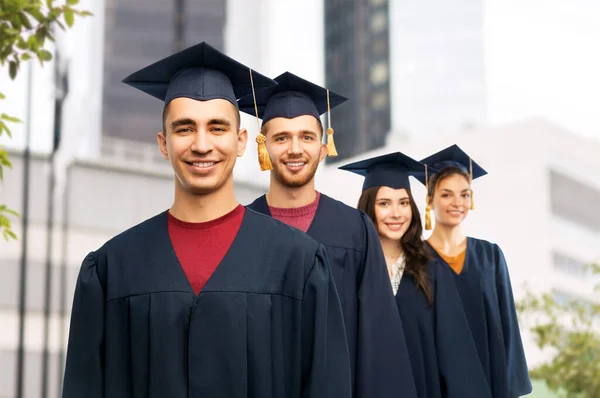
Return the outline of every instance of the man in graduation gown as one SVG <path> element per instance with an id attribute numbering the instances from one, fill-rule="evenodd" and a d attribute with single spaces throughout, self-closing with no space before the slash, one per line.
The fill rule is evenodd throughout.
<path id="1" fill-rule="evenodd" d="M 316 191 L 314 185 L 314 177 L 319 164 L 327 154 L 336 154 L 332 139 L 333 131 L 328 128 L 328 146 L 322 145 L 323 129 L 319 115 L 347 100 L 340 96 L 290 73 L 286 72 L 275 79 L 278 85 L 245 97 L 239 100 L 240 110 L 253 115 L 255 103 L 263 125 L 259 137 L 259 159 L 263 170 L 271 170 L 269 193 L 254 200 L 249 208 L 283 221 L 303 231 L 325 246 L 343 310 L 352 368 L 353 396 L 360 398 L 399 397 L 415 397 L 416 393 L 400 319 L 395 303 L 382 250 L 376 230 L 366 214 Z"/>
<path id="2" fill-rule="evenodd" d="M 63 398 L 180 397 L 350 397 L 350 367 L 341 308 L 323 247 L 301 232 L 238 204 L 234 195 L 232 172 L 237 158 L 244 153 L 248 133 L 239 127 L 240 122 L 236 99 L 252 91 L 252 83 L 258 88 L 270 86 L 273 82 L 205 44 L 201 43 L 157 62 L 127 77 L 124 82 L 164 101 L 163 130 L 157 137 L 160 151 L 173 167 L 175 187 L 174 203 L 170 209 L 120 234 L 84 259 L 77 282 L 72 314 L 63 391 Z"/>

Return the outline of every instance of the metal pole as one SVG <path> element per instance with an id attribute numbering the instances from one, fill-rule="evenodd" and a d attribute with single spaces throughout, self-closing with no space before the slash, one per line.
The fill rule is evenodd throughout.
<path id="1" fill-rule="evenodd" d="M 184 48 L 185 42 L 184 38 L 185 16 L 185 0 L 175 0 L 175 7 L 174 14 L 175 18 L 174 22 L 175 36 L 175 52 L 180 51 Z"/>
<path id="2" fill-rule="evenodd" d="M 19 279 L 19 311 L 18 315 L 19 323 L 19 332 L 17 354 L 16 377 L 16 398 L 23 398 L 24 376 L 24 338 L 26 307 L 26 289 L 28 238 L 29 214 L 29 187 L 30 167 L 31 157 L 30 152 L 31 130 L 31 104 L 33 96 L 32 82 L 33 78 L 33 63 L 29 63 L 27 80 L 28 88 L 28 99 L 26 112 L 25 141 L 23 160 L 24 165 L 23 170 L 23 193 L 21 217 L 22 223 L 21 250 L 20 272 Z"/>
<path id="3" fill-rule="evenodd" d="M 66 306 L 67 266 L 67 255 L 69 224 L 69 199 L 71 171 L 71 164 L 66 165 L 65 178 L 65 182 L 63 194 L 63 209 L 62 232 L 61 266 L 59 278 L 59 302 L 60 330 L 59 336 L 61 343 L 57 360 L 58 378 L 58 391 L 57 398 L 62 395 L 63 378 L 65 357 L 65 353 L 62 344 L 66 336 L 67 331 L 65 326 Z"/>
<path id="4" fill-rule="evenodd" d="M 48 394 L 48 377 L 49 351 L 49 337 L 50 319 L 52 296 L 52 285 L 53 269 L 52 264 L 54 221 L 54 206 L 56 179 L 55 160 L 56 152 L 60 144 L 63 101 L 66 93 L 65 76 L 61 70 L 59 51 L 56 48 L 55 55 L 55 95 L 54 118 L 54 136 L 52 149 L 49 158 L 49 169 L 47 219 L 47 239 L 44 296 L 44 314 L 42 368 L 41 373 L 41 398 L 47 398 Z"/>

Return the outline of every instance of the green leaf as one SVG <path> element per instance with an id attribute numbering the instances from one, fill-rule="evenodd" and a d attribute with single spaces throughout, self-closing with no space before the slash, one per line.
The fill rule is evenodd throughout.
<path id="1" fill-rule="evenodd" d="M 73 26 L 74 22 L 74 14 L 72 9 L 67 7 L 65 7 L 63 12 L 64 14 L 64 18 L 66 23 L 69 28 Z"/>
<path id="2" fill-rule="evenodd" d="M 17 15 L 13 15 L 10 19 L 10 22 L 12 26 L 15 31 L 20 32 L 22 28 L 22 23 L 18 16 Z"/>
<path id="3" fill-rule="evenodd" d="M 9 64 L 9 75 L 12 80 L 14 80 L 17 74 L 18 65 L 17 64 L 15 61 L 10 61 Z"/>
<path id="4" fill-rule="evenodd" d="M 22 123 L 22 121 L 18 118 L 10 116 L 4 113 L 3 112 L 0 116 L 0 119 L 15 123 Z"/>
<path id="5" fill-rule="evenodd" d="M 0 100 L 2 100 L 6 98 L 4 94 L 2 93 L 0 93 Z"/>
<path id="6" fill-rule="evenodd" d="M 19 18 L 22 25 L 26 27 L 26 29 L 32 30 L 31 29 L 33 28 L 27 16 L 22 12 L 21 12 L 17 15 L 19 15 Z"/>
<path id="7" fill-rule="evenodd" d="M 3 232 L 3 237 L 4 235 L 5 240 L 9 241 L 12 237 L 13 240 L 17 240 L 17 236 L 16 235 L 13 231 L 9 229 L 5 229 Z"/>
<path id="8" fill-rule="evenodd" d="M 68 0 L 66 1 L 67 5 L 72 6 L 77 5 L 79 2 L 79 0 Z"/>
<path id="9" fill-rule="evenodd" d="M 17 39 L 17 42 L 16 47 L 19 49 L 24 50 L 28 49 L 28 45 L 25 39 L 21 36 L 20 35 Z"/>
<path id="10" fill-rule="evenodd" d="M 35 36 L 30 36 L 31 42 L 32 45 L 36 45 L 36 44 L 43 47 L 45 39 L 47 35 L 47 27 L 44 25 L 40 25 L 37 30 L 36 28 Z M 37 42 L 33 42 L 34 39 Z"/>
<path id="11" fill-rule="evenodd" d="M 6 209 L 5 211 L 10 214 L 16 217 L 21 218 L 20 213 L 17 212 L 11 209 Z"/>
<path id="12" fill-rule="evenodd" d="M 10 131 L 4 122 L 0 121 L 0 136 L 2 135 L 5 130 L 7 134 L 10 138 L 11 137 L 11 133 Z M 0 153 L 2 153 L 1 150 L 0 148 Z"/>
<path id="13" fill-rule="evenodd" d="M 43 15 L 37 7 L 34 6 L 27 10 L 27 11 L 32 17 L 36 19 L 39 23 L 43 23 L 45 19 Z"/>
<path id="14" fill-rule="evenodd" d="M 46 0 L 46 5 L 48 8 L 52 8 L 53 2 L 53 0 Z"/>
<path id="15" fill-rule="evenodd" d="M 48 51 L 44 49 L 41 49 L 38 53 L 38 58 L 42 61 L 50 61 L 52 58 L 52 54 Z"/>
<path id="16" fill-rule="evenodd" d="M 92 14 L 90 11 L 84 10 L 85 11 L 74 10 L 75 14 L 76 14 L 82 17 L 93 16 L 93 12 Z"/>
<path id="17" fill-rule="evenodd" d="M 21 60 L 23 61 L 27 61 L 31 59 L 31 55 L 28 53 L 23 53 L 21 56 Z"/>

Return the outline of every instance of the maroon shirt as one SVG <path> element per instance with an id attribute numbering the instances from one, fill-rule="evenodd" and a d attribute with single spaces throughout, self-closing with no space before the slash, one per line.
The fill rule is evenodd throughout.
<path id="1" fill-rule="evenodd" d="M 314 218 L 319 202 L 320 194 L 317 190 L 315 200 L 310 204 L 305 206 L 294 208 L 280 208 L 269 206 L 269 210 L 273 218 L 306 232 L 309 228 Z"/>
<path id="2" fill-rule="evenodd" d="M 200 292 L 228 251 L 240 228 L 245 212 L 245 206 L 238 205 L 234 210 L 223 216 L 211 221 L 199 223 L 191 223 L 178 220 L 168 212 L 168 232 L 177 257 L 191 286 L 197 295 Z"/>

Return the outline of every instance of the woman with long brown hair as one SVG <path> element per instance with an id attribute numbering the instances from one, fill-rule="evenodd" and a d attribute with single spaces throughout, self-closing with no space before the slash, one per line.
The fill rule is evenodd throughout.
<path id="1" fill-rule="evenodd" d="M 465 236 L 460 226 L 474 206 L 471 182 L 488 173 L 457 146 L 453 145 L 420 161 L 427 166 L 431 176 L 427 183 L 426 229 L 431 229 L 429 212 L 433 210 L 435 217 L 435 226 L 427 242 L 436 258 L 449 269 L 457 287 L 464 313 L 468 321 L 469 327 L 493 397 L 514 398 L 529 394 L 532 389 L 518 324 L 511 283 L 505 258 L 499 246 L 481 239 Z"/>
<path id="2" fill-rule="evenodd" d="M 346 165 L 339 168 L 365 177 L 358 207 L 371 218 L 378 232 L 385 257 L 391 282 L 402 321 L 414 378 L 419 398 L 491 398 L 464 315 L 460 306 L 460 300 L 449 270 L 432 257 L 428 248 L 422 237 L 423 230 L 419 212 L 411 193 L 409 175 L 424 180 L 425 166 L 400 152 L 396 152 Z"/>

